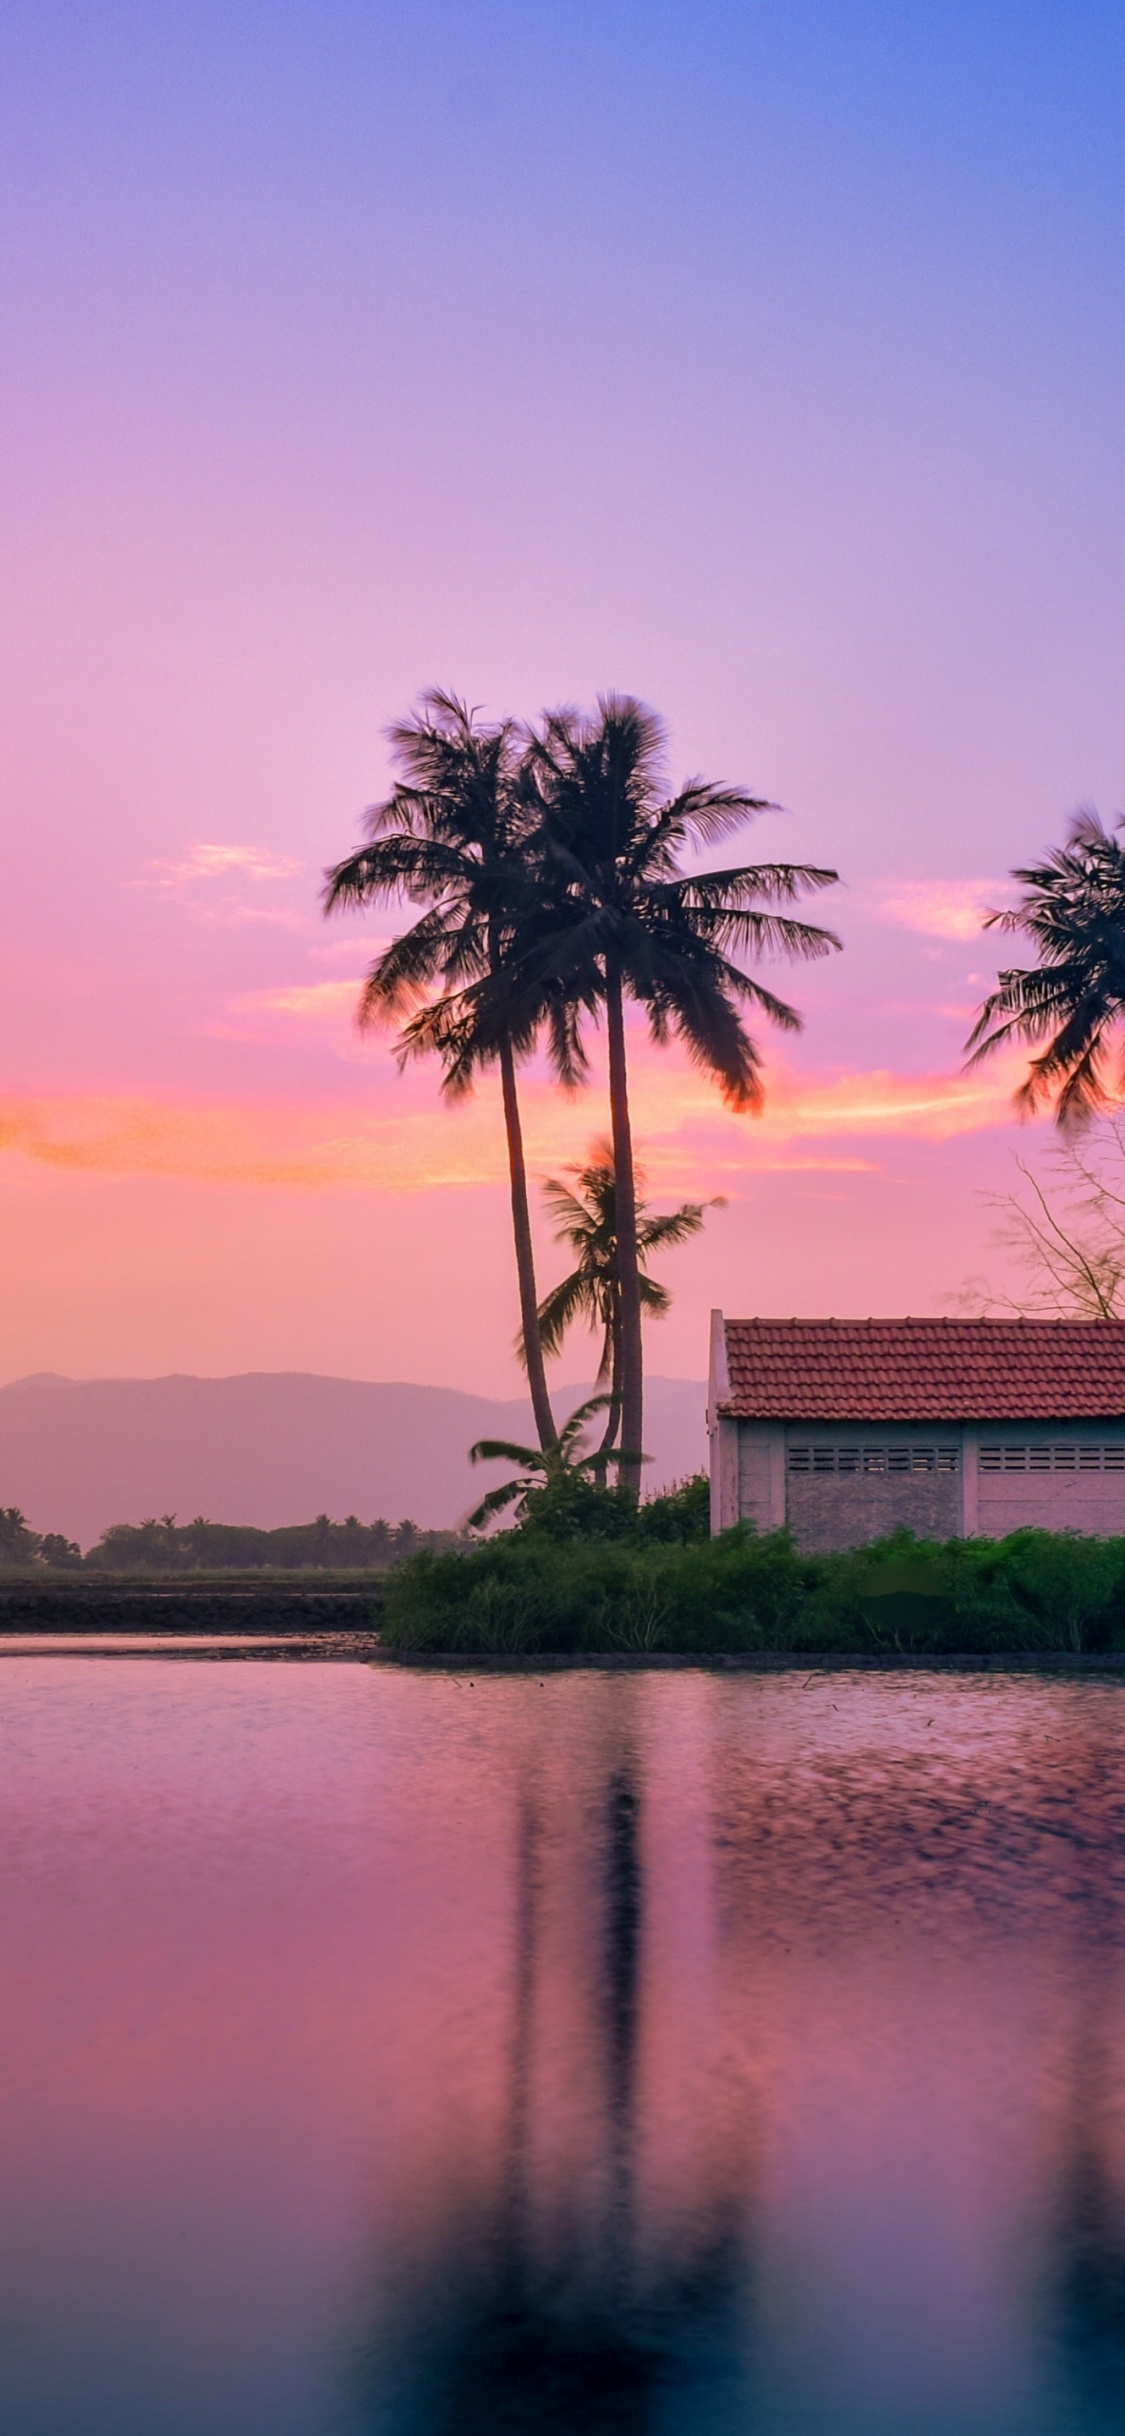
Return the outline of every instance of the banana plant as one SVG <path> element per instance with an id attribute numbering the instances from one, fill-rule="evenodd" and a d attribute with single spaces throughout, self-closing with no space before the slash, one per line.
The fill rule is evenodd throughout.
<path id="1" fill-rule="evenodd" d="M 581 1477 L 593 1485 L 597 1466 L 605 1464 L 605 1453 L 587 1451 L 584 1433 L 593 1416 L 618 1401 L 609 1393 L 599 1393 L 587 1399 L 574 1410 L 552 1446 L 532 1448 L 501 1439 L 481 1439 L 468 1450 L 473 1463 L 504 1459 L 520 1467 L 517 1476 L 489 1491 L 467 1520 L 467 1529 L 481 1531 L 494 1516 L 513 1506 L 516 1510 L 515 1519 L 521 1520 L 528 1496 Z M 616 1451 L 609 1455 L 611 1463 L 637 1466 L 644 1458 L 635 1453 Z"/>

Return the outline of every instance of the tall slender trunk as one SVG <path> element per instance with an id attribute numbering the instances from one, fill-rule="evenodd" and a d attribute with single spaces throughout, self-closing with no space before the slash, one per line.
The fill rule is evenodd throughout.
<path id="1" fill-rule="evenodd" d="M 610 1104 L 615 1170 L 615 1205 L 621 1332 L 621 1443 L 623 1451 L 637 1459 L 620 1467 L 619 1482 L 634 1499 L 639 1498 L 643 1419 L 643 1369 L 640 1285 L 636 1223 L 636 1197 L 628 1096 L 622 983 L 619 972 L 607 965 L 606 988 Z"/>
<path id="2" fill-rule="evenodd" d="M 610 1326 L 612 1353 L 611 1360 L 610 1393 L 614 1400 L 611 1404 L 603 1437 L 596 1451 L 593 1477 L 598 1488 L 605 1488 L 609 1455 L 617 1440 L 621 1416 L 621 1331 L 619 1321 L 616 1315 Z"/>
<path id="3" fill-rule="evenodd" d="M 511 1202 L 525 1358 L 535 1424 L 542 1449 L 555 1445 L 557 1436 L 548 1392 L 540 1333 L 526 1173 L 513 1053 L 507 1036 L 501 1042 L 499 1057 L 510 1174 Z"/>

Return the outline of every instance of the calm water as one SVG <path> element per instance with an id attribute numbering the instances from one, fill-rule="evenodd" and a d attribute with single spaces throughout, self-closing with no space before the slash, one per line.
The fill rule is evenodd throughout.
<path id="1" fill-rule="evenodd" d="M 0 2423 L 6 2436 L 496 2436 L 510 2430 L 820 2436 L 1098 2436 L 1125 2429 L 1125 1690 L 1107 1682 L 583 1675 L 477 1682 L 360 1668 L 19 1658 L 0 1664 Z"/>

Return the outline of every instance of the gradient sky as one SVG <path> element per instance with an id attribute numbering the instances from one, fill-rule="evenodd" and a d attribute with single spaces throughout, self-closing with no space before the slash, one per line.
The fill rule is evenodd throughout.
<path id="1" fill-rule="evenodd" d="M 997 955 L 976 924 L 1012 866 L 1060 836 L 1075 805 L 1125 806 L 1122 185 L 1125 17 L 1109 5 L 665 5 L 585 0 L 61 6 L 10 0 L 0 25 L 3 886 L 0 892 L 0 1376 L 300 1367 L 513 1392 L 515 1315 L 498 1110 L 491 1087 L 457 1117 L 349 1022 L 366 946 L 360 925 L 322 922 L 318 882 L 388 778 L 383 728 L 435 680 L 498 712 L 631 688 L 669 719 L 673 770 L 744 782 L 787 807 L 756 824 L 752 851 L 835 862 L 845 955 L 812 974 L 770 975 L 808 1014 L 800 1042 L 768 1042 L 770 1110 L 760 1123 L 728 1117 L 679 1056 L 637 1052 L 637 1128 L 655 1189 L 728 1196 L 701 1241 L 667 1263 L 676 1311 L 650 1343 L 654 1368 L 703 1375 L 706 1310 L 853 1314 L 934 1309 L 974 1271 L 1001 1272 L 984 1195 L 1045 1154 L 1046 1129 L 1014 1127 L 1008 1070 L 964 1079 L 959 1047 Z M 535 1173 L 581 1153 L 606 1119 L 600 1089 L 569 1103 L 529 1076 L 526 1118 Z"/>

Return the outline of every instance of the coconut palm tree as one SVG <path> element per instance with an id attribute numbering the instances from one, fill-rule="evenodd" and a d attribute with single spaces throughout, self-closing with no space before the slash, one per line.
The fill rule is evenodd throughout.
<path id="1" fill-rule="evenodd" d="M 558 1177 L 545 1180 L 543 1199 L 556 1224 L 555 1241 L 568 1244 L 577 1257 L 575 1269 L 553 1289 L 538 1308 L 543 1355 L 549 1360 L 559 1352 L 568 1327 L 579 1317 L 603 1333 L 596 1383 L 609 1383 L 611 1399 L 605 1434 L 596 1459 L 603 1468 L 617 1437 L 621 1414 L 622 1333 L 613 1146 L 608 1139 L 594 1142 L 586 1164 L 567 1168 L 575 1189 Z M 689 1203 L 664 1216 L 650 1216 L 639 1197 L 635 1205 L 641 1308 L 647 1317 L 662 1317 L 670 1306 L 670 1292 L 646 1273 L 647 1258 L 655 1250 L 684 1242 L 702 1227 L 706 1208 L 724 1205 L 718 1197 L 707 1203 Z M 635 1167 L 635 1186 L 644 1184 L 643 1169 Z"/>
<path id="2" fill-rule="evenodd" d="M 1125 851 L 1092 810 L 1075 816 L 1065 845 L 1051 851 L 1040 865 L 1011 873 L 1026 891 L 1014 909 L 989 914 L 985 926 L 1025 934 L 1033 940 L 1040 960 L 1035 967 L 1000 971 L 997 988 L 986 1000 L 966 1045 L 971 1067 L 1012 1041 L 1045 1042 L 1017 1095 L 1017 1105 L 1027 1112 L 1052 1099 L 1059 1124 L 1078 1123 L 1122 1099 L 1125 1082 L 1120 1061 L 1116 1073 L 1106 1073 L 1112 1048 L 1120 1049 L 1125 1010 Z"/>
<path id="3" fill-rule="evenodd" d="M 542 909 L 538 969 L 574 1010 L 574 1028 L 565 1041 L 552 1040 L 552 1053 L 562 1078 L 573 1080 L 585 1062 L 578 1029 L 583 1015 L 604 1007 L 607 1029 L 622 1339 L 622 1432 L 626 1447 L 641 1447 L 643 1415 L 642 1305 L 626 1051 L 625 1002 L 629 996 L 645 1008 L 651 1037 L 661 1045 L 677 1034 L 695 1065 L 716 1079 L 729 1107 L 756 1111 L 763 1099 L 760 1054 L 743 1021 L 742 1008 L 752 1008 L 788 1031 L 800 1029 L 799 1014 L 746 971 L 740 959 L 765 953 L 793 958 L 821 957 L 841 943 L 832 933 L 796 920 L 787 909 L 803 894 L 835 883 L 835 871 L 800 865 L 741 865 L 708 873 L 683 864 L 766 807 L 743 790 L 692 780 L 669 798 L 663 788 L 665 729 L 656 714 L 629 696 L 600 697 L 596 716 L 566 709 L 547 715 L 529 743 L 524 774 L 537 802 L 544 875 L 554 905 Z M 630 1467 L 625 1483 L 636 1495 L 640 1476 Z"/>
<path id="4" fill-rule="evenodd" d="M 587 1475 L 594 1477 L 600 1461 L 604 1476 L 604 1458 L 584 1451 L 583 1434 L 592 1416 L 611 1403 L 609 1394 L 597 1394 L 581 1403 L 570 1416 L 552 1445 L 534 1449 L 510 1441 L 487 1439 L 476 1442 L 470 1449 L 470 1461 L 508 1460 L 519 1467 L 519 1475 L 489 1491 L 467 1519 L 467 1527 L 478 1531 L 496 1514 L 513 1505 L 519 1514 L 529 1495 Z M 618 1456 L 609 1459 L 624 1464 L 630 1457 Z"/>
<path id="5" fill-rule="evenodd" d="M 390 795 L 367 813 L 368 842 L 327 872 L 325 911 L 402 898 L 427 910 L 375 960 L 368 975 L 358 1009 L 360 1025 L 400 1022 L 399 1060 L 435 1053 L 443 1066 L 443 1092 L 453 1100 L 468 1093 L 481 1069 L 498 1064 L 501 1080 L 522 1328 L 536 1429 L 544 1447 L 553 1444 L 555 1432 L 540 1342 L 526 1169 L 516 1081 L 517 1063 L 533 1049 L 542 1020 L 551 1018 L 548 989 L 531 990 L 520 966 L 520 938 L 540 899 L 534 883 L 535 812 L 519 785 L 521 739 L 513 721 L 486 724 L 456 696 L 434 688 L 422 695 L 419 711 L 388 731 L 400 776 Z M 559 1054 L 565 1061 L 568 1014 L 556 1003 L 554 1018 Z"/>

